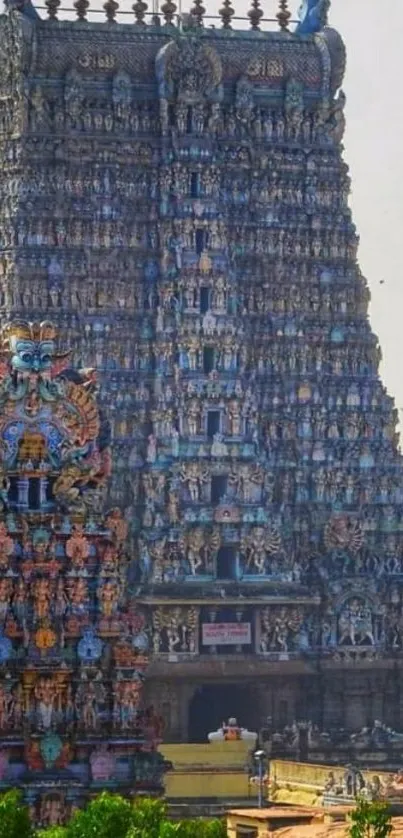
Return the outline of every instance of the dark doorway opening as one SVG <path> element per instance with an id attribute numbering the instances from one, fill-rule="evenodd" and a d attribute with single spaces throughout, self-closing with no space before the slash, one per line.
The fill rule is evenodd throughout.
<path id="1" fill-rule="evenodd" d="M 221 416 L 220 411 L 216 410 L 209 410 L 207 414 L 207 435 L 209 439 L 213 439 L 216 434 L 220 433 L 221 429 Z"/>
<path id="2" fill-rule="evenodd" d="M 18 505 L 19 498 L 18 485 L 18 477 L 11 477 L 8 490 L 8 501 L 10 505 Z M 7 486 L 4 484 L 3 489 Z"/>
<path id="3" fill-rule="evenodd" d="M 205 233 L 202 229 L 197 229 L 196 232 L 195 236 L 196 248 L 196 253 L 199 255 L 204 251 L 205 247 Z"/>
<path id="4" fill-rule="evenodd" d="M 40 480 L 37 478 L 29 478 L 28 505 L 30 510 L 39 510 L 41 505 L 40 498 Z"/>
<path id="5" fill-rule="evenodd" d="M 209 310 L 210 306 L 210 302 L 211 290 L 209 286 L 202 286 L 200 289 L 200 312 L 203 314 Z"/>
<path id="6" fill-rule="evenodd" d="M 208 374 L 214 370 L 215 366 L 215 357 L 214 348 L 210 346 L 203 347 L 203 369 L 204 373 Z"/>
<path id="7" fill-rule="evenodd" d="M 219 549 L 217 557 L 217 564 L 216 573 L 217 579 L 226 580 L 232 580 L 236 579 L 236 572 L 235 551 L 233 547 L 224 546 Z"/>
<path id="8" fill-rule="evenodd" d="M 224 684 L 214 684 L 202 685 L 197 688 L 189 705 L 188 722 L 188 741 L 195 743 L 208 743 L 208 733 L 218 730 L 223 722 L 227 722 L 230 717 L 235 717 L 239 725 L 250 730 L 256 730 L 259 722 L 254 711 L 254 703 L 250 688 L 247 684 L 241 685 L 234 683 L 226 683 Z"/>
<path id="9" fill-rule="evenodd" d="M 191 174 L 190 193 L 192 198 L 198 198 L 199 196 L 199 173 L 195 172 L 192 172 Z"/>
<path id="10" fill-rule="evenodd" d="M 46 496 L 47 502 L 48 503 L 50 504 L 54 502 L 54 496 L 53 489 L 56 478 L 54 477 L 49 477 L 48 480 L 46 492 Z"/>
<path id="11" fill-rule="evenodd" d="M 227 475 L 213 475 L 211 479 L 211 503 L 215 505 L 219 504 L 225 497 L 227 493 Z"/>

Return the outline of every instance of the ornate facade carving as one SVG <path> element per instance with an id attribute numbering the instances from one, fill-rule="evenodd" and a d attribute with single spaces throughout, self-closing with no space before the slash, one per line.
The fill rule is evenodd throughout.
<path id="1" fill-rule="evenodd" d="M 71 22 L 30 22 L 16 10 L 1 20 L 2 104 L 0 110 L 1 198 L 0 307 L 3 317 L 50 318 L 61 325 L 76 368 L 97 368 L 101 414 L 92 413 L 92 373 L 66 381 L 59 419 L 68 426 L 78 414 L 73 446 L 99 445 L 98 455 L 84 462 L 65 458 L 51 488 L 63 515 L 74 509 L 75 523 L 64 535 L 63 557 L 72 571 L 61 584 L 53 540 L 39 526 L 29 539 L 21 567 L 30 583 L 29 608 L 44 644 L 53 642 L 53 613 L 67 638 L 85 636 L 88 610 L 95 606 L 100 632 L 116 632 L 127 590 L 145 608 L 140 636 L 149 638 L 157 663 L 167 655 L 199 662 L 198 678 L 217 659 L 247 654 L 255 666 L 276 659 L 348 668 L 354 661 L 394 660 L 401 654 L 403 485 L 395 406 L 379 379 L 380 348 L 367 319 L 369 291 L 357 263 L 358 239 L 349 208 L 350 178 L 342 157 L 344 49 L 339 35 L 324 25 L 328 4 L 306 3 L 301 20 L 306 37 L 269 33 L 228 38 L 213 30 L 185 26 L 179 34 L 167 28 L 77 27 Z M 9 638 L 23 629 L 27 605 L 21 585 L 6 569 L 13 566 L 12 523 L 4 517 L 0 538 L 0 606 Z M 108 519 L 115 535 L 95 554 L 91 535 L 77 520 L 100 506 L 104 493 L 116 517 Z M 114 692 L 114 720 L 131 718 L 138 698 L 123 686 Z M 42 459 L 42 437 L 29 434 L 18 450 L 25 464 Z M 5 447 L 0 496 L 6 509 L 13 455 L 11 436 Z M 87 717 L 103 725 L 103 699 L 95 681 Z M 100 478 L 110 468 L 102 414 L 108 414 L 113 472 L 106 488 Z M 114 649 L 116 660 L 132 660 L 133 651 L 123 639 Z M 30 415 L 35 416 L 35 399 L 47 398 L 46 384 L 38 395 L 28 392 Z M 320 713 L 339 715 L 323 690 Z M 33 565 L 52 562 L 52 575 L 36 576 Z M 120 571 L 126 528 L 127 577 Z M 96 584 L 83 572 L 97 562 Z M 62 450 L 56 437 L 52 457 L 60 458 Z M 92 432 L 85 440 L 81 423 Z M 3 406 L 0 422 L 9 422 Z"/>
<path id="2" fill-rule="evenodd" d="M 0 535 L 0 604 L 1 623 L 0 732 L 4 756 L 8 758 L 13 747 L 13 775 L 3 766 L 3 782 L 19 783 L 26 789 L 33 817 L 43 825 L 60 823 L 68 813 L 70 804 L 84 802 L 91 784 L 105 777 L 118 788 L 122 785 L 115 773 L 116 757 L 125 765 L 126 783 L 136 783 L 137 767 L 142 775 L 142 784 L 155 791 L 157 774 L 163 770 L 163 760 L 155 750 L 157 735 L 152 715 L 142 701 L 142 688 L 148 660 L 147 615 L 125 595 L 127 523 L 117 507 L 102 515 L 103 496 L 110 471 L 110 427 L 95 401 L 96 387 L 94 370 L 76 371 L 69 366 L 68 353 L 56 350 L 56 329 L 50 322 L 34 323 L 19 320 L 2 327 L 0 374 L 0 425 L 2 485 Z M 58 794 L 53 798 L 51 791 L 57 783 Z"/>

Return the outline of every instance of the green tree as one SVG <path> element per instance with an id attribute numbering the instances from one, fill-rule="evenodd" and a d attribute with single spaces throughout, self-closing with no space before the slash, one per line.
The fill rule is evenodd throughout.
<path id="1" fill-rule="evenodd" d="M 226 824 L 224 820 L 214 819 L 208 821 L 203 824 L 204 832 L 199 838 L 226 838 L 227 834 Z"/>
<path id="2" fill-rule="evenodd" d="M 217 820 L 191 819 L 175 823 L 168 821 L 164 821 L 161 825 L 160 832 L 158 838 L 226 838 L 226 828 L 223 821 Z"/>
<path id="3" fill-rule="evenodd" d="M 166 806 L 160 799 L 137 798 L 133 806 L 133 818 L 131 828 L 129 832 L 128 838 L 160 838 L 163 825 L 169 823 L 166 816 Z M 166 838 L 170 838 L 169 832 Z"/>
<path id="4" fill-rule="evenodd" d="M 0 838 L 33 838 L 34 833 L 33 828 L 30 822 L 28 809 L 23 803 L 22 796 L 20 792 L 16 790 L 11 790 L 0 796 Z"/>
<path id="5" fill-rule="evenodd" d="M 36 834 L 36 838 L 67 838 L 67 828 L 60 826 L 53 826 L 47 828 L 43 830 L 39 830 Z"/>
<path id="6" fill-rule="evenodd" d="M 131 802 L 118 795 L 103 792 L 83 809 L 76 812 L 71 819 L 66 828 L 66 838 L 127 838 L 130 829 L 134 824 L 134 812 L 135 808 Z"/>
<path id="7" fill-rule="evenodd" d="M 160 799 L 138 798 L 133 803 L 120 796 L 104 792 L 89 803 L 86 808 L 75 813 L 66 827 L 51 827 L 36 834 L 38 838 L 226 838 L 225 824 L 219 820 L 209 820 L 197 819 L 175 822 L 168 819 L 165 805 Z M 21 833 L 4 836 L 4 838 L 26 838 L 25 833 Z"/>
<path id="8" fill-rule="evenodd" d="M 387 838 L 392 831 L 391 814 L 390 809 L 386 804 L 375 801 L 370 801 L 363 799 L 359 799 L 356 808 L 351 814 L 351 825 L 349 831 L 350 838 Z"/>

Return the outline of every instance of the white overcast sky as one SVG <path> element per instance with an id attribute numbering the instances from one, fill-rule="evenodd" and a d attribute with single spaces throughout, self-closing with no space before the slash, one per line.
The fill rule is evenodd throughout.
<path id="1" fill-rule="evenodd" d="M 372 326 L 379 337 L 383 352 L 382 375 L 399 408 L 403 408 L 403 136 L 403 114 L 398 82 L 402 64 L 403 0 L 333 0 L 329 22 L 343 34 L 347 49 L 347 71 L 344 86 L 347 97 L 347 130 L 345 140 L 345 158 L 350 167 L 352 182 L 351 204 L 360 239 L 359 260 L 370 287 L 372 296 L 370 315 Z"/>
<path id="2" fill-rule="evenodd" d="M 383 351 L 382 376 L 399 409 L 403 409 L 403 128 L 401 81 L 402 66 L 403 0 L 332 0 L 329 23 L 340 31 L 346 43 L 348 58 L 344 89 L 347 96 L 347 130 L 345 140 L 345 158 L 350 167 L 352 182 L 351 204 L 360 239 L 359 259 L 372 293 L 370 316 L 373 329 L 378 334 Z M 277 0 L 262 0 L 261 4 L 266 15 L 271 16 L 276 9 Z M 249 8 L 248 0 L 231 0 L 238 14 L 244 14 Z M 221 5 L 219 0 L 203 0 L 208 12 L 213 13 Z M 289 0 L 290 9 L 295 16 L 300 0 Z M 131 8 L 131 0 L 121 0 L 121 8 Z M 187 10 L 193 0 L 182 0 L 183 11 Z M 104 0 L 91 0 L 91 5 L 100 7 Z"/>

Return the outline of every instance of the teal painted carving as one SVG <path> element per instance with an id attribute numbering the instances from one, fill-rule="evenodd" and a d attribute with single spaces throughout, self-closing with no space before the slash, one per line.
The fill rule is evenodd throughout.
<path id="1" fill-rule="evenodd" d="M 47 769 L 52 768 L 62 752 L 62 742 L 60 738 L 56 733 L 49 732 L 41 739 L 40 746 L 41 754 Z"/>

